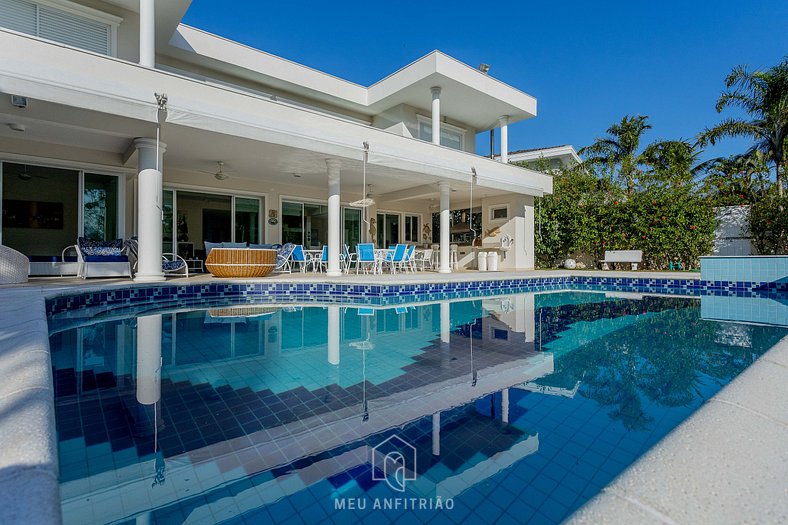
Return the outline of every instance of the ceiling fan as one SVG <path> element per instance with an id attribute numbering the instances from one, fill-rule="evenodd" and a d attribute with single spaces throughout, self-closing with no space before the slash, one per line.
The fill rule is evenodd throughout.
<path id="1" fill-rule="evenodd" d="M 23 181 L 29 181 L 33 179 L 33 178 L 48 179 L 46 176 L 33 174 L 29 172 L 29 165 L 23 165 L 23 171 L 18 174 L 18 178 Z"/>
<path id="2" fill-rule="evenodd" d="M 199 172 L 210 174 L 214 176 L 217 180 L 222 181 L 227 180 L 230 176 L 230 174 L 235 172 L 228 172 L 224 170 L 225 163 L 222 161 L 217 161 L 218 170 L 214 172 L 202 170 L 198 170 Z"/>

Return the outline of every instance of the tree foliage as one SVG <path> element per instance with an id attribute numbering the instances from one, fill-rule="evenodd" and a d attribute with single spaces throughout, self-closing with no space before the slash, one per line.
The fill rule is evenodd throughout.
<path id="1" fill-rule="evenodd" d="M 744 66 L 736 66 L 725 80 L 726 91 L 719 97 L 716 106 L 717 113 L 729 107 L 740 108 L 747 113 L 748 119 L 728 118 L 715 126 L 704 130 L 698 137 L 698 142 L 702 145 L 709 143 L 713 145 L 722 138 L 742 136 L 750 137 L 755 141 L 750 151 L 763 151 L 775 167 L 777 192 L 781 197 L 784 193 L 784 177 L 788 162 L 786 158 L 786 141 L 788 137 L 788 55 L 779 64 L 765 71 L 750 71 Z"/>
<path id="2" fill-rule="evenodd" d="M 788 255 L 788 197 L 779 195 L 774 191 L 770 191 L 767 195 L 753 203 L 750 210 L 749 230 L 758 253 L 764 255 Z"/>

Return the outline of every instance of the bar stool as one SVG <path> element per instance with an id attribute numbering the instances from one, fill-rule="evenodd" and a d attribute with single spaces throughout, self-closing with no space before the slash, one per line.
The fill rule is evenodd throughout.
<path id="1" fill-rule="evenodd" d="M 450 244 L 450 263 L 449 265 L 451 269 L 458 270 L 458 244 Z"/>
<path id="2" fill-rule="evenodd" d="M 432 254 L 432 259 L 430 263 L 432 269 L 440 267 L 440 244 L 432 244 L 431 247 L 433 251 Z"/>

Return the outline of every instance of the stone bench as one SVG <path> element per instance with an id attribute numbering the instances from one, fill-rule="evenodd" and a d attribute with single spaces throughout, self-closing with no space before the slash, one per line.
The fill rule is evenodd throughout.
<path id="1" fill-rule="evenodd" d="M 602 270 L 609 270 L 609 263 L 627 263 L 631 264 L 631 268 L 633 271 L 638 269 L 638 264 L 642 262 L 643 251 L 639 250 L 612 250 L 610 251 L 605 251 L 604 259 L 599 261 L 602 265 Z"/>

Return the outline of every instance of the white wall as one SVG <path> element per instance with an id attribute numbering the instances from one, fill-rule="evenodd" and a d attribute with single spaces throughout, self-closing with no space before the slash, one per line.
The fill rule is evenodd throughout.
<path id="1" fill-rule="evenodd" d="M 712 254 L 720 256 L 747 256 L 755 253 L 748 230 L 748 224 L 750 207 L 729 206 L 714 209 L 717 222 Z"/>

